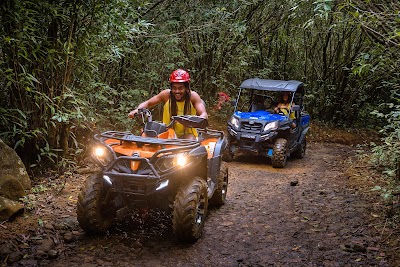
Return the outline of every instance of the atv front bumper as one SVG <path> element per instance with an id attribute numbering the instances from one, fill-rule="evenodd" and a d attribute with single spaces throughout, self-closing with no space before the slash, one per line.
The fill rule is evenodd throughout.
<path id="1" fill-rule="evenodd" d="M 103 178 L 114 191 L 121 194 L 138 198 L 146 198 L 158 192 L 170 189 L 170 185 L 181 179 L 185 179 L 190 174 L 195 174 L 200 169 L 206 169 L 207 165 L 203 166 L 200 164 L 206 156 L 207 152 L 204 147 L 198 147 L 198 153 L 185 154 L 186 162 L 184 165 L 178 165 L 175 160 L 177 155 L 161 157 L 154 161 L 147 158 L 134 156 L 122 156 L 118 157 L 103 170 Z M 138 166 L 136 170 L 132 169 L 132 166 Z"/>
<path id="2" fill-rule="evenodd" d="M 139 199 L 144 199 L 149 196 L 167 187 L 169 183 L 169 178 L 162 178 L 156 175 L 152 174 L 143 175 L 137 174 L 118 173 L 103 171 L 103 178 L 114 191 L 121 194 Z"/>

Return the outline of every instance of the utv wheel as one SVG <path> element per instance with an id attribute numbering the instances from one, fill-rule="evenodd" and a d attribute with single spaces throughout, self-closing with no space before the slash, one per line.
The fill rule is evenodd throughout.
<path id="1" fill-rule="evenodd" d="M 110 228 L 116 215 L 116 211 L 111 198 L 106 202 L 108 189 L 104 184 L 102 173 L 95 173 L 87 179 L 82 187 L 78 197 L 77 206 L 77 219 L 81 228 L 89 233 L 103 233 Z"/>
<path id="2" fill-rule="evenodd" d="M 234 155 L 228 151 L 227 151 L 223 153 L 222 156 L 222 160 L 226 162 L 232 162 L 233 160 Z"/>
<path id="3" fill-rule="evenodd" d="M 306 137 L 304 137 L 303 141 L 300 143 L 302 144 L 300 144 L 298 149 L 292 153 L 293 157 L 301 159 L 304 158 L 306 150 Z"/>
<path id="4" fill-rule="evenodd" d="M 205 181 L 199 177 L 195 177 L 191 182 L 183 186 L 179 189 L 174 202 L 173 219 L 173 230 L 176 237 L 179 241 L 186 242 L 195 242 L 200 238 L 204 225 L 207 213 L 208 205 L 207 186 Z"/>
<path id="5" fill-rule="evenodd" d="M 212 197 L 209 201 L 209 204 L 215 206 L 219 207 L 223 205 L 225 202 L 227 193 L 228 183 L 228 168 L 226 164 L 227 163 L 222 162 L 221 165 L 219 174 L 218 179 L 218 187 L 215 191 Z"/>
<path id="6" fill-rule="evenodd" d="M 278 138 L 275 142 L 273 148 L 273 154 L 271 160 L 272 162 L 272 166 L 275 168 L 282 168 L 286 165 L 287 157 L 287 140 L 283 138 Z"/>

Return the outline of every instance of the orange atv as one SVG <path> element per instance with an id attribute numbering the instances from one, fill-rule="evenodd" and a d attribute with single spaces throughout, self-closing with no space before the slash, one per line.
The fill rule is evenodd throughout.
<path id="1" fill-rule="evenodd" d="M 221 206 L 225 202 L 228 184 L 228 170 L 221 159 L 222 152 L 226 145 L 226 141 L 223 132 L 207 129 L 207 120 L 197 116 L 173 116 L 170 126 L 153 120 L 149 109 L 139 109 L 138 115 L 142 116 L 143 128 L 141 136 L 126 132 L 108 131 L 95 136 L 96 144 L 91 156 L 103 171 L 94 174 L 88 178 L 82 187 L 77 201 L 77 218 L 81 228 L 90 233 L 99 233 L 107 231 L 112 225 L 116 216 L 117 210 L 125 208 L 135 211 L 143 208 L 150 209 L 158 209 L 172 213 L 172 224 L 174 233 L 177 239 L 184 242 L 195 242 L 201 235 L 209 205 Z M 198 140 L 176 139 L 173 126 L 177 121 L 187 127 L 197 128 L 199 135 Z"/>

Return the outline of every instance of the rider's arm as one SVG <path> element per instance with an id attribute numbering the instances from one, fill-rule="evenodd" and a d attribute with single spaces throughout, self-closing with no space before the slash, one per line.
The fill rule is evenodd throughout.
<path id="1" fill-rule="evenodd" d="M 196 110 L 196 115 L 206 119 L 208 119 L 208 115 L 203 101 L 200 97 L 197 92 L 192 91 L 191 94 L 191 102 L 194 107 Z"/>
<path id="2" fill-rule="evenodd" d="M 282 103 L 278 103 L 276 107 L 274 108 L 275 112 L 278 112 L 282 105 Z"/>
<path id="3" fill-rule="evenodd" d="M 143 102 L 138 105 L 136 109 L 132 110 L 128 115 L 128 117 L 133 118 L 138 111 L 139 108 L 150 108 L 162 102 L 166 102 L 169 98 L 170 94 L 170 90 L 168 89 L 161 91 L 160 93 L 155 96 L 152 97 L 146 101 Z"/>

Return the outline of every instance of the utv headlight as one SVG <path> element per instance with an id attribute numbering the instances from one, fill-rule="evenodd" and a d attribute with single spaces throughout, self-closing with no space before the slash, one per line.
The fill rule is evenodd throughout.
<path id="1" fill-rule="evenodd" d="M 230 120 L 230 123 L 237 129 L 239 129 L 239 121 L 236 117 L 232 116 Z"/>
<path id="2" fill-rule="evenodd" d="M 266 124 L 263 130 L 263 132 L 268 131 L 276 130 L 278 128 L 278 124 L 279 122 L 277 121 L 273 121 L 275 122 L 271 122 L 267 124 Z"/>

